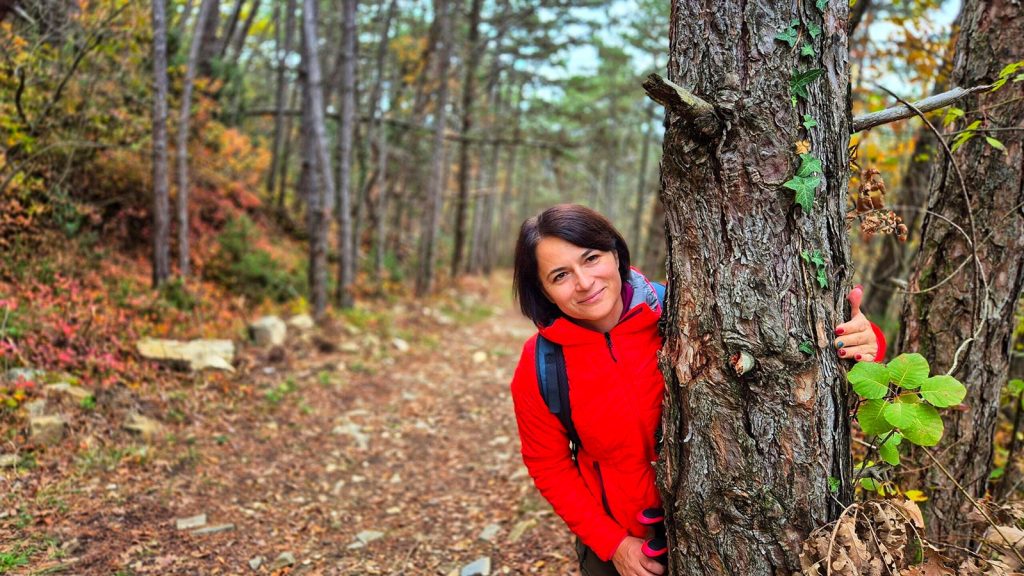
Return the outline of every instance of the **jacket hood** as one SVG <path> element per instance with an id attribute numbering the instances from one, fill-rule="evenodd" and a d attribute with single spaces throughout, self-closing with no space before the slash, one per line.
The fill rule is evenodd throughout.
<path id="1" fill-rule="evenodd" d="M 626 333 L 641 330 L 658 321 L 661 315 L 662 309 L 653 286 L 647 278 L 633 267 L 627 282 L 632 289 L 632 298 L 625 308 L 625 312 L 617 325 L 609 333 Z M 596 342 L 603 342 L 605 337 L 603 333 L 583 327 L 563 315 L 547 326 L 537 328 L 542 336 L 562 346 L 587 345 Z"/>

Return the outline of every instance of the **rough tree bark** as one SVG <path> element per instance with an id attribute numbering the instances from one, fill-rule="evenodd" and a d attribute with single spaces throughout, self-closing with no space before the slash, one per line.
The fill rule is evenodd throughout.
<path id="1" fill-rule="evenodd" d="M 193 87 L 197 69 L 199 51 L 201 43 L 201 34 L 214 3 L 213 0 L 202 0 L 200 6 L 190 47 L 185 76 L 183 84 L 178 123 L 177 142 L 177 205 L 179 273 L 183 279 L 190 275 L 189 220 L 188 211 L 189 183 L 188 166 L 189 162 L 187 147 Z"/>
<path id="2" fill-rule="evenodd" d="M 900 339 L 904 351 L 917 351 L 930 360 L 933 373 L 950 371 L 967 386 L 966 412 L 947 411 L 942 446 L 943 459 L 949 471 L 974 497 L 985 494 L 993 453 L 993 440 L 1001 388 L 1006 384 L 1015 311 L 1024 283 L 1024 213 L 1020 210 L 1024 200 L 1024 147 L 1020 131 L 987 132 L 1005 142 L 1005 153 L 987 144 L 982 136 L 972 139 L 954 155 L 965 179 L 966 197 L 955 169 L 944 154 L 936 155 L 920 251 L 916 256 L 907 299 L 904 306 Z M 970 86 L 993 82 L 1004 65 L 1024 59 L 1024 11 L 1019 2 L 966 0 L 961 13 L 961 30 L 953 63 L 951 85 Z M 963 531 L 970 506 L 941 472 L 931 467 L 920 481 L 931 490 L 929 532 L 938 539 Z M 967 122 L 985 116 L 984 128 L 1024 126 L 1024 108 L 1018 84 L 1009 84 L 1001 90 L 970 96 L 961 106 L 969 112 Z M 963 233 L 947 223 L 946 218 L 959 225 Z M 949 282 L 948 278 L 963 264 L 963 269 Z"/>
<path id="3" fill-rule="evenodd" d="M 466 60 L 462 96 L 462 122 L 460 136 L 467 137 L 472 129 L 475 95 L 475 83 L 478 65 L 480 61 L 481 51 L 479 45 L 479 29 L 482 0 L 471 0 L 468 36 L 466 46 Z M 470 168 L 470 142 L 463 140 L 460 144 L 458 197 L 456 202 L 453 254 L 451 264 L 451 276 L 455 278 L 462 270 L 462 261 L 465 244 L 466 213 L 469 201 Z"/>
<path id="4" fill-rule="evenodd" d="M 439 26 L 437 55 L 438 54 L 437 77 L 438 87 L 434 111 L 435 121 L 431 173 L 422 229 L 420 259 L 415 290 L 416 296 L 424 296 L 432 290 L 434 281 L 436 241 L 439 228 L 445 182 L 444 171 L 445 150 L 444 145 L 444 134 L 447 108 L 449 56 L 451 44 L 450 18 L 447 0 L 435 0 L 435 12 Z"/>
<path id="5" fill-rule="evenodd" d="M 343 20 L 341 62 L 340 118 L 338 141 L 339 170 L 338 175 L 338 249 L 339 263 L 337 281 L 337 303 L 342 308 L 350 308 L 353 304 L 352 284 L 355 276 L 355 256 L 351 207 L 352 189 L 352 147 L 355 124 L 356 21 L 357 0 L 343 0 Z"/>
<path id="6" fill-rule="evenodd" d="M 313 315 L 319 322 L 325 315 L 327 302 L 327 262 L 329 209 L 327 198 L 334 197 L 335 189 L 328 150 L 325 122 L 316 26 L 316 0 L 304 0 L 303 17 L 303 58 L 307 76 L 306 91 L 306 102 L 309 125 L 306 135 L 314 141 L 311 150 L 316 156 L 310 160 L 315 168 L 310 174 L 309 181 L 316 182 L 319 175 L 320 186 L 315 186 L 316 192 L 307 198 L 307 205 L 310 239 L 309 289 Z"/>
<path id="7" fill-rule="evenodd" d="M 170 275 L 169 236 L 169 184 L 167 142 L 168 88 L 167 65 L 167 26 L 164 0 L 153 0 L 152 5 L 154 39 L 153 46 L 154 92 L 153 115 L 153 140 L 152 151 L 154 198 L 153 213 L 153 237 L 152 280 L 154 287 L 161 286 Z"/>
<path id="8" fill-rule="evenodd" d="M 811 531 L 838 515 L 839 505 L 851 498 L 848 393 L 843 367 L 831 346 L 833 327 L 842 321 L 849 280 L 850 253 L 845 220 L 849 143 L 847 2 L 831 1 L 820 12 L 812 2 L 770 1 L 755 3 L 733 0 L 717 2 L 713 11 L 687 0 L 672 0 L 668 78 L 707 102 L 689 106 L 671 88 L 655 99 L 667 104 L 661 196 L 666 212 L 669 287 L 662 366 L 666 376 L 665 443 L 659 464 L 659 479 L 669 516 L 672 575 L 718 574 L 773 575 L 798 573 L 800 544 Z M 811 213 L 805 213 L 783 185 L 801 165 L 793 144 L 806 139 L 821 164 L 824 187 L 816 192 Z M 817 55 L 801 58 L 798 50 L 774 38 L 795 20 Z M 791 77 L 811 68 L 825 71 L 807 86 L 808 97 L 791 104 Z M 819 250 L 825 260 L 828 288 L 817 285 L 814 267 L 801 259 L 802 250 Z M 801 114 L 812 114 L 819 125 L 808 133 L 801 127 Z M 813 356 L 799 351 L 803 341 L 814 347 Z M 806 32 L 817 25 L 825 31 L 813 38 Z M 830 493 L 830 476 L 841 484 L 835 494 Z"/>

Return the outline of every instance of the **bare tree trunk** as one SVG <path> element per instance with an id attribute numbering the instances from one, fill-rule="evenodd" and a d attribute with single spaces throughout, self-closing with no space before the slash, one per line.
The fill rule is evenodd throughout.
<path id="1" fill-rule="evenodd" d="M 213 0 L 213 5 L 210 10 L 210 15 L 205 23 L 201 33 L 201 44 L 199 55 L 198 71 L 200 76 L 211 76 L 213 71 L 212 62 L 217 56 L 219 48 L 219 43 L 217 34 L 220 18 L 220 4 L 221 0 Z"/>
<path id="2" fill-rule="evenodd" d="M 307 104 L 310 123 L 310 133 L 315 145 L 315 173 L 319 174 L 322 184 L 317 193 L 308 198 L 308 210 L 310 214 L 310 291 L 314 318 L 322 320 L 326 311 L 327 299 L 327 240 L 329 213 L 326 198 L 334 196 L 335 190 L 325 128 L 323 99 L 316 27 L 316 0 L 304 0 L 303 19 L 303 53 L 308 77 L 307 90 Z"/>
<path id="3" fill-rule="evenodd" d="M 189 217 L 188 213 L 189 181 L 188 168 L 189 160 L 187 147 L 193 87 L 197 69 L 199 50 L 201 43 L 201 34 L 213 4 L 213 0 L 202 0 L 197 18 L 188 58 L 185 79 L 184 77 L 178 124 L 177 141 L 178 194 L 177 199 L 178 240 L 179 272 L 182 278 L 187 278 L 190 274 Z"/>
<path id="4" fill-rule="evenodd" d="M 514 188 L 514 177 L 518 147 L 516 143 L 521 139 L 521 125 L 522 103 L 525 82 L 521 79 L 513 89 L 517 91 L 517 96 L 514 103 L 512 144 L 508 148 L 508 154 L 506 158 L 505 179 L 500 205 L 501 213 L 510 214 L 512 209 L 512 195 Z M 514 240 L 510 233 L 511 222 L 509 218 L 502 218 L 499 234 L 502 244 L 500 251 L 506 254 L 511 254 Z M 509 79 L 510 83 L 516 83 L 514 76 Z"/>
<path id="5" fill-rule="evenodd" d="M 435 266 L 436 241 L 439 229 L 445 183 L 445 145 L 444 135 L 447 112 L 449 56 L 451 44 L 450 19 L 448 0 L 435 0 L 435 13 L 439 24 L 438 43 L 438 63 L 437 70 L 438 88 L 436 98 L 431 174 L 421 237 L 421 251 L 415 291 L 417 296 L 424 296 L 433 289 Z"/>
<path id="6" fill-rule="evenodd" d="M 261 4 L 261 0 L 253 0 L 253 4 L 250 8 L 250 11 L 247 15 L 242 27 L 235 36 L 232 48 L 231 67 L 237 66 L 243 50 L 245 43 L 257 14 L 258 14 Z M 229 37 L 225 39 L 226 44 L 229 39 Z"/>
<path id="7" fill-rule="evenodd" d="M 475 93 L 475 80 L 480 59 L 479 40 L 479 28 L 482 0 L 471 0 L 469 19 L 469 29 L 466 47 L 466 59 L 462 98 L 462 123 L 460 135 L 464 137 L 468 136 L 472 128 Z M 460 144 L 458 197 L 456 207 L 453 254 L 451 264 L 451 277 L 455 277 L 461 272 L 465 240 L 465 224 L 467 207 L 469 198 L 470 166 L 470 143 L 464 139 Z"/>
<path id="8" fill-rule="evenodd" d="M 218 44 L 218 58 L 224 62 L 232 37 L 234 36 L 241 13 L 246 0 L 237 0 L 227 23 L 227 27 L 225 32 Z"/>
<path id="9" fill-rule="evenodd" d="M 292 49 L 296 4 L 296 0 L 287 0 L 284 27 L 284 35 L 283 48 L 280 43 L 281 39 L 280 29 L 282 21 L 278 12 L 279 3 L 275 3 L 275 25 L 278 43 L 276 47 L 277 81 L 275 99 L 275 119 L 271 153 L 271 160 L 267 186 L 268 197 L 273 197 L 276 186 L 277 171 L 282 170 L 281 150 L 285 133 L 283 129 L 287 90 L 286 78 L 287 58 Z M 278 198 L 283 201 L 283 194 Z M 288 163 L 286 158 L 283 163 Z"/>
<path id="10" fill-rule="evenodd" d="M 490 272 L 490 267 L 493 260 L 492 245 L 494 222 L 494 211 L 497 200 L 497 178 L 500 147 L 496 142 L 491 144 L 486 164 L 481 159 L 481 164 L 483 176 L 483 198 L 477 201 L 476 215 L 470 259 L 470 272 L 479 273 L 483 271 Z M 488 90 L 491 107 L 492 128 L 498 130 L 493 120 L 499 118 L 502 112 L 501 91 L 498 85 L 496 70 L 492 70 L 491 76 L 494 80 Z M 498 61 L 495 57 L 494 68 L 498 66 Z"/>
<path id="11" fill-rule="evenodd" d="M 154 77 L 153 132 L 153 176 L 154 194 L 153 217 L 153 259 L 152 280 L 154 287 L 158 287 L 166 281 L 170 274 L 169 239 L 169 183 L 167 149 L 167 99 L 168 89 L 167 66 L 167 26 L 164 0 L 153 0 L 152 6 L 154 39 L 153 55 Z"/>
<path id="12" fill-rule="evenodd" d="M 916 257 L 903 313 L 902 350 L 922 353 L 931 363 L 933 372 L 949 372 L 967 385 L 966 411 L 946 411 L 942 455 L 947 469 L 965 489 L 975 496 L 985 495 L 992 460 L 994 435 L 1001 390 L 1007 380 L 1015 313 L 1024 283 L 1024 230 L 1022 171 L 1023 155 L 1020 132 L 989 132 L 1007 141 L 1005 153 L 978 137 L 967 143 L 955 154 L 964 182 L 944 154 L 936 155 L 920 250 Z M 968 0 L 964 2 L 951 85 L 968 86 L 992 83 L 1006 64 L 1024 59 L 1024 10 L 1018 2 Z M 928 467 L 920 485 L 931 488 L 928 529 L 937 540 L 963 531 L 970 506 L 941 471 Z M 962 107 L 985 119 L 982 129 L 1024 126 L 1024 104 L 1008 86 L 1002 90 L 969 97 Z"/>
<path id="13" fill-rule="evenodd" d="M 379 177 L 377 207 L 376 212 L 378 216 L 376 223 L 377 228 L 375 232 L 375 276 L 379 282 L 383 278 L 384 258 L 387 250 L 386 246 L 389 196 L 391 188 L 388 177 L 389 146 L 387 128 L 383 121 L 383 111 L 377 110 L 381 121 L 376 131 L 378 144 L 378 169 Z M 392 89 L 390 102 L 396 102 L 402 86 L 402 77 L 400 69 L 396 65 L 392 83 Z M 393 6 L 397 5 L 393 1 Z"/>
<path id="14" fill-rule="evenodd" d="M 352 285 L 355 273 L 355 257 L 351 207 L 352 175 L 352 146 L 355 121 L 355 86 L 356 64 L 355 54 L 356 36 L 356 19 L 357 0 L 343 0 L 343 29 L 342 33 L 340 109 L 341 113 L 338 142 L 339 168 L 338 208 L 339 234 L 338 240 L 339 266 L 337 280 L 337 302 L 341 308 L 350 308 L 353 304 Z"/>
<path id="15" fill-rule="evenodd" d="M 641 244 L 643 215 L 646 210 L 646 202 L 647 168 L 651 141 L 653 137 L 653 128 L 652 124 L 654 115 L 653 107 L 649 103 L 646 107 L 647 118 L 643 140 L 636 198 L 636 205 L 634 213 L 632 251 L 636 254 L 643 254 L 643 249 Z"/>
<path id="16" fill-rule="evenodd" d="M 735 0 L 716 2 L 713 11 L 687 0 L 671 1 L 669 79 L 711 104 L 693 109 L 669 96 L 662 166 L 662 194 L 668 226 L 668 290 L 662 367 L 666 377 L 665 442 L 657 468 L 668 517 L 671 575 L 740 574 L 754 576 L 801 573 L 800 545 L 812 530 L 834 518 L 852 495 L 848 388 L 839 359 L 831 345 L 833 327 L 842 321 L 851 258 L 845 222 L 849 143 L 846 2 L 828 2 L 821 13 L 814 4 L 772 0 L 753 5 Z M 793 142 L 807 138 L 825 184 L 807 214 L 782 184 L 793 177 L 802 160 L 793 152 Z M 808 40 L 816 49 L 815 57 L 804 57 L 774 37 L 794 20 L 804 32 L 813 25 L 829 31 Z M 806 95 L 793 104 L 789 78 L 808 69 L 820 69 L 822 76 L 806 85 Z M 821 289 L 800 253 L 818 250 L 824 259 L 828 286 Z M 801 127 L 801 114 L 812 114 L 820 126 L 807 132 Z M 814 346 L 814 356 L 799 351 L 802 341 Z M 840 485 L 835 495 L 830 492 L 830 476 Z"/>
<path id="17" fill-rule="evenodd" d="M 397 11 L 397 0 L 390 0 L 386 9 L 382 8 L 380 34 L 375 57 L 375 79 L 369 101 L 370 110 L 369 114 L 370 118 L 362 148 L 368 157 L 371 144 L 376 141 L 378 149 L 377 167 L 378 177 L 377 188 L 378 192 L 375 210 L 377 214 L 374 233 L 375 259 L 374 264 L 375 275 L 379 280 L 383 266 L 383 256 L 381 238 L 384 220 L 382 210 L 386 210 L 386 201 L 387 139 L 382 117 L 381 104 L 388 44 L 391 24 Z M 361 192 L 362 197 L 369 198 L 368 184 Z M 357 232 L 356 237 L 356 249 L 358 253 L 359 240 Z"/>

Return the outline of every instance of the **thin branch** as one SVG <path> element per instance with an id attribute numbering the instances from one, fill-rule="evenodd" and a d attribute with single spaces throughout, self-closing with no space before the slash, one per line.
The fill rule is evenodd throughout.
<path id="1" fill-rule="evenodd" d="M 856 133 L 877 126 L 909 118 L 922 113 L 944 108 L 969 95 L 991 89 L 991 85 L 984 85 L 966 89 L 958 87 L 940 94 L 931 96 L 911 104 L 900 98 L 884 87 L 879 87 L 900 101 L 902 105 L 893 107 L 880 111 L 858 116 L 853 119 L 851 133 Z"/>
<path id="2" fill-rule="evenodd" d="M 923 451 L 940 470 L 956 487 L 961 493 L 984 518 L 1007 545 L 1021 564 L 1024 565 L 1024 558 L 1016 547 L 1012 545 L 1006 535 L 1002 532 L 989 515 L 970 493 L 966 491 L 963 487 L 931 452 L 925 448 Z"/>

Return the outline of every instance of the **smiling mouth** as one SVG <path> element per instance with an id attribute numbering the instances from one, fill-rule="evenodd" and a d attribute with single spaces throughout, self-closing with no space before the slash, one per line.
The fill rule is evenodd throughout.
<path id="1" fill-rule="evenodd" d="M 579 301 L 579 304 L 587 304 L 591 303 L 599 296 L 603 293 L 605 289 L 603 288 L 592 295 L 581 301 Z"/>

